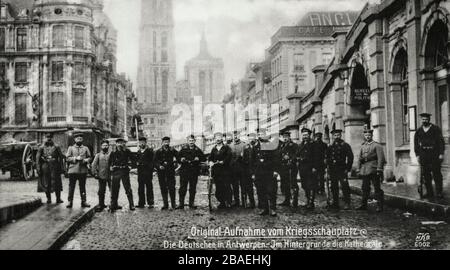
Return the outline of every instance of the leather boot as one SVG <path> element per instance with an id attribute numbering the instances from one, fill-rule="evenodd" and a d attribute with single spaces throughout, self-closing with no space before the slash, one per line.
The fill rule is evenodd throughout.
<path id="1" fill-rule="evenodd" d="M 50 192 L 46 192 L 47 202 L 47 204 L 51 204 L 52 202 L 51 197 L 51 193 Z"/>
<path id="2" fill-rule="evenodd" d="M 179 205 L 179 206 L 175 208 L 178 210 L 183 210 L 185 205 L 185 198 L 180 196 Z"/>
<path id="3" fill-rule="evenodd" d="M 56 197 L 56 202 L 57 204 L 61 204 L 65 202 L 61 199 L 61 193 L 60 191 L 56 191 L 55 193 Z"/>

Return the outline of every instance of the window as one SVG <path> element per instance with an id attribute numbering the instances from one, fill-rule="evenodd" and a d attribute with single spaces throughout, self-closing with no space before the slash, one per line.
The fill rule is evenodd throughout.
<path id="1" fill-rule="evenodd" d="M 63 47 L 65 44 L 64 25 L 57 25 L 53 27 L 52 36 L 53 43 L 53 47 Z"/>
<path id="2" fill-rule="evenodd" d="M 162 102 L 164 103 L 168 101 L 168 73 L 166 70 L 162 75 Z"/>
<path id="3" fill-rule="evenodd" d="M 439 120 L 439 124 L 442 129 L 443 136 L 447 138 L 450 136 L 449 125 L 449 113 L 448 90 L 447 85 L 442 85 L 438 87 L 438 92 L 439 116 L 438 114 Z"/>
<path id="4" fill-rule="evenodd" d="M 325 65 L 329 65 L 332 59 L 332 54 L 328 53 L 324 53 L 322 56 L 322 64 Z"/>
<path id="5" fill-rule="evenodd" d="M 305 72 L 304 61 L 304 55 L 302 54 L 295 54 L 294 57 L 294 72 L 298 72 L 301 73 Z"/>
<path id="6" fill-rule="evenodd" d="M 206 89 L 206 75 L 204 71 L 201 71 L 199 74 L 199 86 L 200 96 L 204 98 L 205 97 Z"/>
<path id="7" fill-rule="evenodd" d="M 73 74 L 73 78 L 74 82 L 79 83 L 84 83 L 85 81 L 85 72 L 84 63 L 80 62 L 76 62 L 74 65 Z"/>
<path id="8" fill-rule="evenodd" d="M 144 118 L 144 124 L 147 125 L 148 123 L 148 119 L 146 118 Z"/>
<path id="9" fill-rule="evenodd" d="M 154 118 L 150 118 L 150 124 L 152 124 L 153 126 L 154 122 Z"/>
<path id="10" fill-rule="evenodd" d="M 51 92 L 50 95 L 50 114 L 53 116 L 63 116 L 66 114 L 64 108 L 64 93 L 62 92 Z"/>
<path id="11" fill-rule="evenodd" d="M 168 55 L 166 50 L 162 50 L 161 55 L 161 62 L 166 63 L 164 62 L 168 62 Z"/>
<path id="12" fill-rule="evenodd" d="M 162 48 L 166 48 L 168 44 L 168 39 L 167 32 L 163 32 L 161 36 L 161 44 Z"/>
<path id="13" fill-rule="evenodd" d="M 5 37 L 5 28 L 0 28 L 0 52 L 4 52 L 5 50 L 5 46 L 6 42 Z"/>
<path id="14" fill-rule="evenodd" d="M 75 48 L 81 49 L 84 48 L 84 28 L 79 26 L 76 26 L 75 29 Z"/>
<path id="15" fill-rule="evenodd" d="M 80 90 L 76 89 L 77 90 L 73 90 L 72 101 L 72 110 L 73 116 L 84 116 L 84 106 L 85 102 L 84 97 L 85 97 L 84 90 Z"/>
<path id="16" fill-rule="evenodd" d="M 155 30 L 153 33 L 153 48 L 156 49 L 157 45 L 157 34 Z"/>
<path id="17" fill-rule="evenodd" d="M 60 61 L 53 61 L 52 64 L 52 81 L 55 82 L 60 82 L 64 81 L 64 62 Z"/>
<path id="18" fill-rule="evenodd" d="M 317 53 L 315 51 L 311 51 L 310 54 L 310 65 L 313 69 L 317 64 Z"/>
<path id="19" fill-rule="evenodd" d="M 16 41 L 17 47 L 17 51 L 25 51 L 27 48 L 27 29 L 25 28 L 18 28 L 17 31 L 17 43 Z"/>
<path id="20" fill-rule="evenodd" d="M 157 61 L 157 53 L 155 49 L 153 52 L 153 63 L 156 63 Z"/>
<path id="21" fill-rule="evenodd" d="M 28 82 L 27 81 L 27 63 L 16 63 L 15 66 L 15 82 L 22 83 Z"/>
<path id="22" fill-rule="evenodd" d="M 0 82 L 2 82 L 6 80 L 6 63 L 2 62 L 0 64 Z"/>
<path id="23" fill-rule="evenodd" d="M 27 123 L 27 94 L 23 93 L 16 93 L 15 96 L 15 124 L 18 125 L 26 125 Z"/>

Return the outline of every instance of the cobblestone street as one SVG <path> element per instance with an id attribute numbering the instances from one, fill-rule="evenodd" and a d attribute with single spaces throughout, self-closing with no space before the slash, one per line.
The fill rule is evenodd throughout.
<path id="1" fill-rule="evenodd" d="M 341 211 L 340 213 L 330 213 L 325 209 L 326 201 L 324 196 L 319 197 L 320 204 L 314 212 L 307 212 L 301 208 L 296 211 L 281 207 L 278 208 L 278 217 L 260 217 L 257 210 L 238 209 L 214 211 L 209 214 L 207 199 L 207 182 L 204 178 L 199 182 L 197 200 L 198 210 L 191 210 L 159 211 L 162 203 L 159 188 L 155 176 L 154 180 L 155 185 L 154 189 L 156 205 L 155 210 L 143 209 L 138 209 L 134 212 L 128 211 L 126 198 L 122 188 L 120 195 L 120 202 L 125 209 L 113 214 L 106 212 L 96 214 L 93 220 L 81 228 L 68 242 L 62 249 L 102 250 L 106 249 L 117 250 L 121 249 L 130 250 L 140 250 L 165 249 L 164 241 L 175 242 L 183 241 L 184 245 L 181 249 L 195 249 L 201 245 L 222 242 L 225 248 L 238 249 L 243 246 L 230 246 L 235 242 L 251 244 L 243 249 L 305 249 L 309 247 L 290 246 L 287 240 L 305 243 L 305 240 L 292 238 L 286 239 L 280 238 L 273 242 L 274 238 L 254 238 L 204 239 L 200 237 L 191 237 L 191 228 L 236 228 L 270 229 L 275 228 L 284 229 L 288 227 L 305 229 L 310 228 L 350 228 L 367 231 L 365 241 L 373 242 L 378 241 L 382 243 L 381 249 L 414 249 L 416 238 L 420 232 L 430 236 L 430 249 L 450 249 L 450 229 L 447 224 L 435 225 L 422 225 L 422 221 L 430 221 L 425 218 L 414 216 L 406 217 L 401 210 L 388 209 L 383 213 L 378 215 L 372 212 Z M 134 175 L 132 179 L 135 202 L 137 201 L 137 182 Z M 354 208 L 359 205 L 358 197 L 354 196 L 352 204 Z M 90 197 L 95 194 L 94 185 L 90 185 Z M 323 239 L 311 239 L 307 242 L 319 242 Z M 338 238 L 327 238 L 331 243 Z M 363 248 L 347 246 L 348 249 Z M 256 245 L 265 242 L 264 246 Z M 342 237 L 338 240 L 348 240 Z M 279 201 L 283 199 L 280 194 Z M 179 245 L 174 249 L 180 249 Z"/>

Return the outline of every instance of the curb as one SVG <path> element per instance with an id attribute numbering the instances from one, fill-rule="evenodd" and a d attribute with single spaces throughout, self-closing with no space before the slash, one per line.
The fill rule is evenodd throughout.
<path id="1" fill-rule="evenodd" d="M 93 218 L 95 214 L 95 207 L 91 207 L 90 209 L 75 221 L 63 232 L 58 236 L 55 240 L 47 249 L 48 250 L 60 250 L 64 245 L 81 227 L 82 226 Z"/>
<path id="2" fill-rule="evenodd" d="M 427 217 L 438 220 L 442 220 L 450 222 L 450 206 L 425 201 L 411 198 L 403 196 L 385 193 L 385 205 L 407 211 Z M 351 186 L 351 193 L 362 197 L 362 192 L 361 188 Z"/>
<path id="3" fill-rule="evenodd" d="M 23 202 L 15 204 L 0 208 L 0 227 L 6 225 L 12 221 L 17 220 L 23 217 L 37 209 L 42 206 L 42 201 L 40 198 L 34 197 L 35 198 L 30 198 Z"/>

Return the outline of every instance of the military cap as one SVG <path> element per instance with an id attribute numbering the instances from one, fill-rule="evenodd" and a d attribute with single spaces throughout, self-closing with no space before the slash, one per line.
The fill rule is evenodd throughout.
<path id="1" fill-rule="evenodd" d="M 75 133 L 73 135 L 74 138 L 82 137 L 85 135 L 83 133 L 79 132 Z"/>
<path id="2" fill-rule="evenodd" d="M 101 146 L 103 144 L 108 144 L 109 146 L 110 142 L 107 140 L 102 140 L 101 142 Z"/>
<path id="3" fill-rule="evenodd" d="M 214 132 L 214 137 L 222 137 L 223 139 L 224 135 L 222 132 L 216 132 L 215 134 Z"/>
<path id="4" fill-rule="evenodd" d="M 267 132 L 267 129 L 265 128 L 259 128 L 255 131 L 257 131 L 257 133 L 263 133 Z"/>
<path id="5" fill-rule="evenodd" d="M 366 134 L 373 134 L 374 132 L 374 131 L 370 129 L 366 129 L 366 131 L 365 129 L 363 133 Z"/>
<path id="6" fill-rule="evenodd" d="M 323 133 L 322 132 L 318 132 L 313 135 L 315 136 L 323 136 Z"/>
<path id="7" fill-rule="evenodd" d="M 433 114 L 427 113 L 422 113 L 418 116 L 423 117 L 430 118 L 432 115 Z"/>
<path id="8" fill-rule="evenodd" d="M 139 141 L 147 141 L 147 138 L 145 137 L 139 137 Z"/>
<path id="9" fill-rule="evenodd" d="M 307 128 L 304 128 L 300 131 L 303 133 L 307 132 L 307 133 L 311 134 L 313 132 L 311 130 Z"/>
<path id="10" fill-rule="evenodd" d="M 291 134 L 291 132 L 287 131 L 283 131 L 285 132 L 281 132 L 279 133 L 283 136 L 290 136 Z"/>
<path id="11" fill-rule="evenodd" d="M 196 139 L 194 135 L 191 135 L 187 136 L 188 141 L 190 139 Z"/>
<path id="12" fill-rule="evenodd" d="M 241 134 L 237 131 L 234 131 L 233 133 L 234 135 L 238 135 Z"/>
<path id="13" fill-rule="evenodd" d="M 116 143 L 123 143 L 127 141 L 123 138 L 117 138 L 116 141 Z"/>
<path id="14" fill-rule="evenodd" d="M 166 136 L 162 138 L 162 141 L 169 141 L 172 139 L 170 137 Z"/>
<path id="15" fill-rule="evenodd" d="M 340 133 L 344 132 L 343 131 L 342 129 L 335 129 L 331 131 L 331 134 Z"/>

